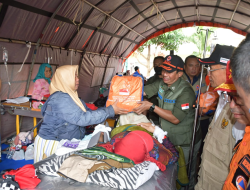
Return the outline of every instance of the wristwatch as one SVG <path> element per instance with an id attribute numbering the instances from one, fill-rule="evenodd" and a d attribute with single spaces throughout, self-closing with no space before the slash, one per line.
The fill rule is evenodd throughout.
<path id="1" fill-rule="evenodd" d="M 149 109 L 150 112 L 154 112 L 155 106 L 155 104 L 153 104 Z"/>

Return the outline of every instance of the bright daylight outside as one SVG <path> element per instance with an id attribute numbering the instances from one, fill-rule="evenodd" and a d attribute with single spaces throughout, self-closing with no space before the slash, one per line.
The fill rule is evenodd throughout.
<path id="1" fill-rule="evenodd" d="M 240 42 L 244 39 L 244 36 L 238 34 L 228 29 L 217 28 L 211 27 L 192 27 L 188 28 L 184 28 L 169 32 L 161 35 L 148 41 L 142 46 L 135 51 L 128 59 L 125 63 L 123 70 L 125 73 L 128 69 L 132 74 L 134 71 L 134 69 L 137 65 L 140 69 L 140 73 L 148 79 L 148 78 L 154 75 L 153 62 L 154 57 L 159 56 L 165 57 L 170 54 L 170 51 L 173 50 L 174 55 L 179 55 L 184 61 L 186 57 L 190 55 L 194 55 L 198 57 L 203 58 L 204 46 L 206 33 L 205 29 L 209 28 L 210 32 L 208 34 L 207 49 L 206 54 L 206 58 L 209 57 L 213 49 L 216 44 L 225 45 L 229 45 L 237 47 Z"/>

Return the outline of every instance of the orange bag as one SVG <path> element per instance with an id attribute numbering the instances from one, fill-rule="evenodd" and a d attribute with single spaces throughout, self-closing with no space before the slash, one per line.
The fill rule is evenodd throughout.
<path id="1" fill-rule="evenodd" d="M 203 107 L 202 112 L 203 115 L 208 115 L 214 112 L 217 106 L 219 96 L 217 92 L 213 91 L 213 88 L 210 88 L 207 92 L 203 94 L 203 92 L 200 96 L 200 103 L 199 101 L 200 107 Z"/>
<path id="2" fill-rule="evenodd" d="M 108 99 L 106 103 L 106 107 L 113 104 L 118 98 L 120 100 L 119 101 L 117 105 L 121 108 L 126 109 L 130 112 L 131 112 L 133 108 L 137 107 L 140 105 L 136 103 L 142 100 L 142 95 L 143 83 L 141 77 L 127 76 L 114 76 L 112 79 L 110 87 Z"/>

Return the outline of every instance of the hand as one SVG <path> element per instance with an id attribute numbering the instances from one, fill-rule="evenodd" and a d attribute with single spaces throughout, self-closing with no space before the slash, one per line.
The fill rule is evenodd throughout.
<path id="1" fill-rule="evenodd" d="M 49 98 L 47 97 L 43 97 L 43 100 L 47 100 Z"/>
<path id="2" fill-rule="evenodd" d="M 151 123 L 138 123 L 140 124 L 136 124 L 138 125 L 150 132 L 153 133 L 154 133 L 155 129 L 155 125 L 154 127 Z"/>
<path id="3" fill-rule="evenodd" d="M 127 114 L 128 112 L 128 110 L 127 109 L 123 109 L 117 106 L 118 100 L 118 98 L 114 103 L 113 105 L 112 103 L 112 106 L 114 110 L 115 114 L 121 115 L 122 114 Z"/>
<path id="4" fill-rule="evenodd" d="M 144 111 L 149 110 L 149 108 L 154 104 L 148 101 L 140 101 L 136 103 L 141 104 L 140 106 L 133 109 L 132 111 L 138 114 L 139 115 L 143 113 Z"/>

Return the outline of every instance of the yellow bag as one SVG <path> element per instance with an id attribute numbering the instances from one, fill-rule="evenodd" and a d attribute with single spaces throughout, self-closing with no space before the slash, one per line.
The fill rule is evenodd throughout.
<path id="1" fill-rule="evenodd" d="M 179 153 L 178 165 L 177 167 L 178 177 L 176 183 L 176 187 L 178 190 L 182 187 L 187 186 L 189 184 L 189 180 L 188 178 L 186 166 L 184 154 L 182 148 L 179 146 L 174 147 L 176 148 Z"/>

